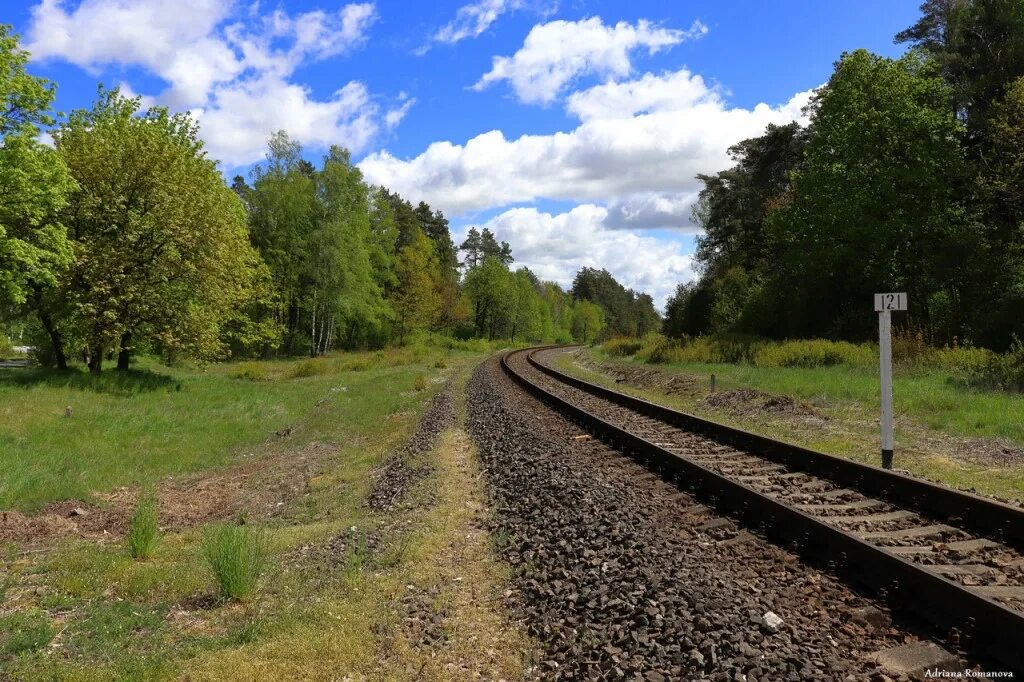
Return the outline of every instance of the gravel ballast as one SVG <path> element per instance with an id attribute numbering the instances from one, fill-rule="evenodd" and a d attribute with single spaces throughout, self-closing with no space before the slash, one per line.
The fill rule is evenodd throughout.
<path id="1" fill-rule="evenodd" d="M 469 384 L 469 429 L 478 447 L 493 510 L 491 535 L 515 574 L 507 600 L 547 652 L 538 667 L 540 677 L 570 679 L 718 680 L 901 679 L 901 675 L 885 672 L 868 655 L 915 639 L 890 625 L 855 617 L 871 604 L 831 577 L 801 563 L 794 556 L 743 531 L 629 459 L 605 447 L 513 386 L 494 359 L 479 365 Z"/>

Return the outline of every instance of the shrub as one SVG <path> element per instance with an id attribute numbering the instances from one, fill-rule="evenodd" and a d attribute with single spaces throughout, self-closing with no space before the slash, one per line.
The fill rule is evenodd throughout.
<path id="1" fill-rule="evenodd" d="M 977 387 L 1016 391 L 1024 391 L 1024 342 L 1015 336 L 1009 350 L 1004 354 L 991 353 L 984 362 L 971 366 L 965 373 L 969 384 Z"/>
<path id="2" fill-rule="evenodd" d="M 129 521 L 125 539 L 128 551 L 131 556 L 138 559 L 148 559 L 153 555 L 159 538 L 159 530 L 158 521 L 159 515 L 156 497 L 150 489 L 141 493 L 134 512 Z"/>
<path id="3" fill-rule="evenodd" d="M 292 378 L 305 378 L 320 375 L 326 373 L 328 368 L 325 361 L 317 359 L 307 359 L 295 364 L 288 375 Z"/>
<path id="4" fill-rule="evenodd" d="M 448 367 L 446 360 L 442 358 L 434 362 L 434 367 L 438 369 L 444 369 Z"/>
<path id="5" fill-rule="evenodd" d="M 789 341 L 778 344 L 765 345 L 758 350 L 753 359 L 755 365 L 761 367 L 818 367 L 842 364 L 857 366 L 867 366 L 877 362 L 876 352 L 871 346 L 853 344 L 848 342 L 816 339 Z"/>
<path id="6" fill-rule="evenodd" d="M 617 337 L 608 340 L 601 344 L 602 349 L 610 355 L 622 357 L 634 356 L 643 346 L 643 342 L 639 339 L 623 337 Z"/>
<path id="7" fill-rule="evenodd" d="M 414 389 L 417 391 L 422 391 L 426 390 L 427 386 L 427 381 L 426 376 L 420 375 L 415 378 L 414 383 Z"/>
<path id="8" fill-rule="evenodd" d="M 4 335 L 0 333 L 0 359 L 8 359 L 15 356 L 14 347 L 10 340 Z"/>
<path id="9" fill-rule="evenodd" d="M 245 600 L 254 593 L 266 562 L 266 538 L 264 532 L 248 526 L 220 524 L 207 528 L 203 541 L 203 553 L 216 581 L 219 594 L 226 599 Z"/>

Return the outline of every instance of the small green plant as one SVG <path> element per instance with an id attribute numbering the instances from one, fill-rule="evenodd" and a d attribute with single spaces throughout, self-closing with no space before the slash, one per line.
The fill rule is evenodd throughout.
<path id="1" fill-rule="evenodd" d="M 445 359 L 441 358 L 434 363 L 434 367 L 438 369 L 444 369 L 448 367 L 448 365 Z"/>
<path id="2" fill-rule="evenodd" d="M 206 529 L 203 541 L 203 553 L 216 581 L 220 597 L 227 599 L 244 600 L 253 595 L 266 564 L 267 542 L 263 531 L 247 526 L 240 526 L 225 524 L 219 524 Z"/>
<path id="3" fill-rule="evenodd" d="M 53 638 L 55 634 L 50 618 L 45 612 L 33 610 L 28 612 L 16 613 L 0 617 L 0 658 L 17 655 L 24 652 L 36 651 L 45 647 Z"/>
<path id="4" fill-rule="evenodd" d="M 125 539 L 128 551 L 131 556 L 138 559 L 147 559 L 152 557 L 159 539 L 159 531 L 158 520 L 159 516 L 156 496 L 150 489 L 141 493 L 134 512 L 129 521 Z"/>
<path id="5" fill-rule="evenodd" d="M 422 391 L 426 390 L 427 386 L 427 381 L 426 377 L 422 375 L 418 375 L 414 381 L 414 387 L 416 391 Z"/>

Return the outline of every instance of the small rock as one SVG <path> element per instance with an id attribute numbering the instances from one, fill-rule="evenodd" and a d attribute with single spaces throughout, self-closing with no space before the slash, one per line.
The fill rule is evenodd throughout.
<path id="1" fill-rule="evenodd" d="M 762 616 L 761 623 L 765 629 L 772 633 L 777 632 L 784 622 L 783 619 L 773 612 L 769 611 Z"/>

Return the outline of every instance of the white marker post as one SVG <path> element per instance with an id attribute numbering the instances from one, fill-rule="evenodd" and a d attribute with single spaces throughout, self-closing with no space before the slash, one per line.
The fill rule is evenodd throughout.
<path id="1" fill-rule="evenodd" d="M 883 293 L 874 295 L 875 309 L 879 314 L 879 333 L 881 388 L 881 445 L 882 467 L 886 469 L 892 469 L 894 440 L 893 431 L 892 374 L 891 327 L 891 311 L 907 311 L 907 293 Z"/>

